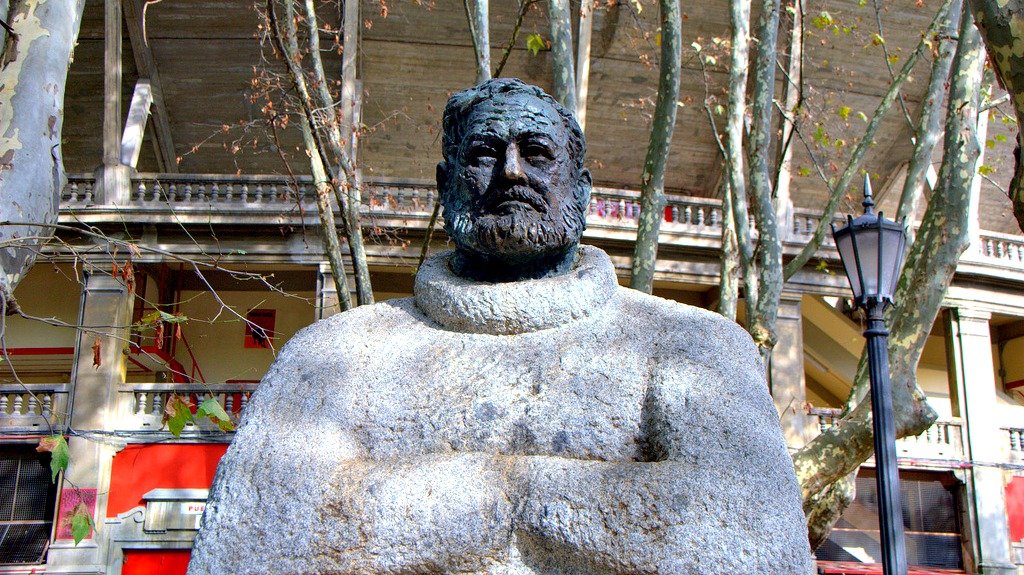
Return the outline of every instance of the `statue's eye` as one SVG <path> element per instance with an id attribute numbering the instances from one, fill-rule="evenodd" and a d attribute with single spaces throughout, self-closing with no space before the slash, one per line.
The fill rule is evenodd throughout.
<path id="1" fill-rule="evenodd" d="M 526 159 L 532 163 L 537 163 L 554 159 L 554 154 L 549 147 L 539 143 L 532 143 L 528 142 L 521 146 L 521 155 Z"/>
<path id="2" fill-rule="evenodd" d="M 495 147 L 485 144 L 472 145 L 467 154 L 470 165 L 478 165 L 482 163 L 487 163 L 495 161 L 498 157 L 498 151 Z"/>

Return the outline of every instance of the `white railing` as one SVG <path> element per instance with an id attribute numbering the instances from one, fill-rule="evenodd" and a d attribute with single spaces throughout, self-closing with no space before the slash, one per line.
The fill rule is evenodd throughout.
<path id="1" fill-rule="evenodd" d="M 147 431 L 157 431 L 165 428 L 163 421 L 165 407 L 173 394 L 181 395 L 194 406 L 210 398 L 214 398 L 235 422 L 247 404 L 256 386 L 252 384 L 172 384 L 128 384 L 122 387 L 119 393 L 119 404 L 121 408 L 120 428 L 124 430 Z M 186 425 L 186 431 L 217 431 L 217 426 L 208 420 L 196 418 L 196 422 Z"/>
<path id="2" fill-rule="evenodd" d="M 1008 428 L 1006 429 L 1009 441 L 1009 448 L 1011 460 L 1017 462 L 1024 462 L 1024 428 Z"/>
<path id="3" fill-rule="evenodd" d="M 66 412 L 68 393 L 68 384 L 39 383 L 29 384 L 0 384 L 0 432 L 18 432 L 51 433 L 51 427 L 56 428 Z"/>
<path id="4" fill-rule="evenodd" d="M 270 175 L 241 176 L 217 174 L 143 174 L 132 176 L 128 203 L 117 208 L 133 210 L 143 217 L 159 218 L 174 209 L 180 219 L 190 214 L 216 212 L 242 214 L 246 217 L 305 218 L 316 221 L 315 196 L 311 178 Z M 384 178 L 368 178 L 364 183 L 362 201 L 369 226 L 390 218 L 402 220 L 391 225 L 423 227 L 431 213 L 436 195 L 434 183 L 423 181 L 407 181 Z M 717 242 L 721 233 L 721 203 L 718 199 L 668 195 L 662 225 L 663 241 L 677 241 L 683 236 Z M 588 213 L 589 233 L 616 235 L 616 230 L 628 232 L 636 229 L 640 210 L 639 193 L 632 190 L 594 187 Z M 976 261 L 997 268 L 1024 271 L 1024 236 L 982 232 L 978 244 Z M 61 212 L 81 218 L 92 212 L 101 213 L 112 208 L 98 203 L 93 174 L 71 174 L 61 197 Z M 788 250 L 798 249 L 809 241 L 819 224 L 820 212 L 805 208 L 794 208 L 782 228 L 790 230 L 785 240 Z M 831 234 L 826 234 L 823 248 L 832 251 Z M 840 225 L 844 219 L 838 215 L 832 220 Z"/>
<path id="5" fill-rule="evenodd" d="M 962 460 L 964 456 L 963 441 L 963 423 L 959 420 L 952 419 L 938 421 L 918 436 L 899 439 L 896 443 L 898 457 L 910 458 L 951 460 Z M 835 425 L 839 424 L 841 410 L 830 408 L 812 408 L 809 412 L 809 416 L 814 424 L 818 433 L 822 432 Z"/>
<path id="6" fill-rule="evenodd" d="M 1009 263 L 1019 264 L 1024 263 L 1024 237 L 996 233 L 994 232 L 981 232 L 979 240 L 978 249 L 981 256 Z"/>

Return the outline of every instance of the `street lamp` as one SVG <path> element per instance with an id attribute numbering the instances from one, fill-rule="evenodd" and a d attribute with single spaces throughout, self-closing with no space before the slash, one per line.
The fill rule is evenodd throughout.
<path id="1" fill-rule="evenodd" d="M 838 230 L 832 225 L 832 233 L 853 292 L 855 306 L 865 308 L 868 322 L 864 335 L 867 341 L 876 468 L 883 574 L 888 575 L 907 575 L 903 520 L 895 447 L 895 429 L 892 414 L 892 401 L 887 343 L 889 333 L 885 325 L 884 310 L 892 301 L 903 258 L 906 236 L 903 225 L 884 218 L 882 213 L 875 214 L 870 179 L 864 176 L 864 214 L 855 219 L 848 215 L 847 226 Z"/>

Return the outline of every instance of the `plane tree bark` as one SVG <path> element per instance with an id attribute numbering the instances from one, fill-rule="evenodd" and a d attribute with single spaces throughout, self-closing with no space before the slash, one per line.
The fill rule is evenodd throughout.
<path id="1" fill-rule="evenodd" d="M 661 49 L 659 75 L 659 84 L 651 133 L 642 176 L 640 201 L 641 207 L 631 273 L 631 287 L 648 293 L 652 291 L 660 227 L 666 201 L 664 193 L 664 175 L 672 138 L 675 128 L 677 104 L 680 86 L 681 60 L 681 16 L 679 0 L 659 0 L 661 28 Z"/>
<path id="2" fill-rule="evenodd" d="M 68 72 L 82 17 L 85 0 L 25 0 L 15 4 L 6 19 L 15 32 L 8 40 L 0 73 L 0 199 L 0 221 L 37 222 L 54 225 L 58 212 L 60 193 L 66 180 L 61 151 L 61 133 L 63 122 L 64 96 Z M 37 247 L 52 235 L 53 228 L 28 225 L 0 226 L 0 303 L 9 314 L 19 309 L 12 292 L 34 261 Z"/>
<path id="3" fill-rule="evenodd" d="M 1009 93 L 1014 107 L 1018 128 L 1018 141 L 1015 153 L 1015 168 L 1008 193 L 1013 204 L 1014 213 L 1020 228 L 1024 231 L 1024 169 L 1021 162 L 1021 148 L 1024 143 L 1024 132 L 1020 131 L 1024 123 L 1024 0 L 971 0 L 970 5 L 985 42 L 994 71 L 1001 84 Z"/>

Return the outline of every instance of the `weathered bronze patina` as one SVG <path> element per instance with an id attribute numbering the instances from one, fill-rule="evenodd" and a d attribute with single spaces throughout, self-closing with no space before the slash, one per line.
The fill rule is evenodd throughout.
<path id="1" fill-rule="evenodd" d="M 591 192 L 591 175 L 583 165 L 585 146 L 583 135 L 574 117 L 543 91 L 514 79 L 495 79 L 454 95 L 444 111 L 443 161 L 437 165 L 437 180 L 445 212 L 446 230 L 458 248 L 452 265 L 459 275 L 485 281 L 511 281 L 563 273 L 571 268 L 585 224 L 585 212 Z"/>

